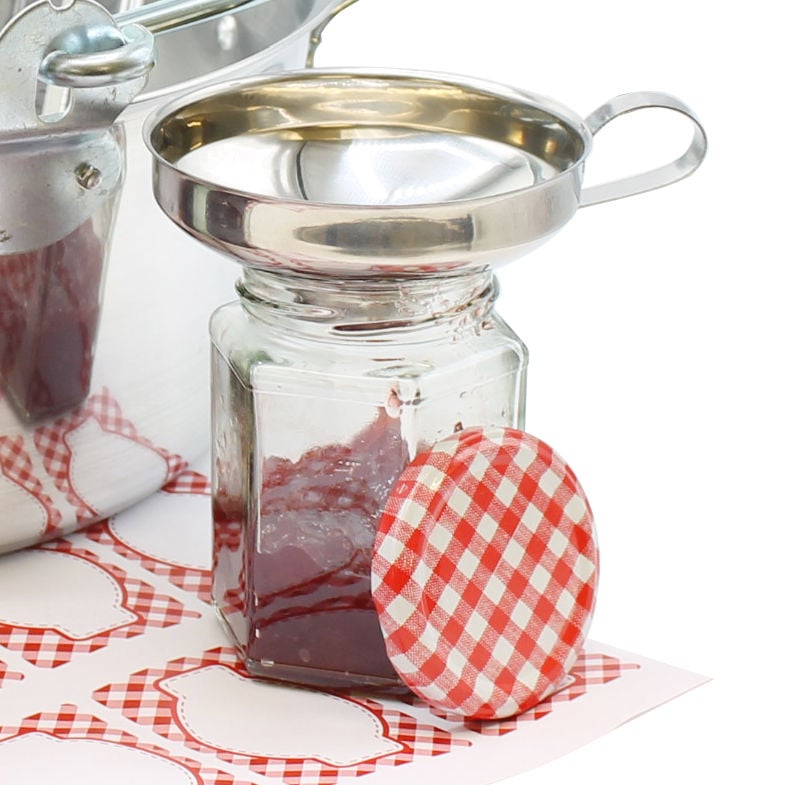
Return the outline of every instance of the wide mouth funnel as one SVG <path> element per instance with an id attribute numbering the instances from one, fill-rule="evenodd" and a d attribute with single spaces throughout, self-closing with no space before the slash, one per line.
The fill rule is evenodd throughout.
<path id="1" fill-rule="evenodd" d="M 496 265 L 523 255 L 562 227 L 579 207 L 583 164 L 591 146 L 592 132 L 578 116 L 551 100 L 495 84 L 434 74 L 304 71 L 271 78 L 248 79 L 199 92 L 159 111 L 147 124 L 146 137 L 154 158 L 154 192 L 161 207 L 178 225 L 205 242 L 253 266 L 360 275 L 429 272 Z"/>

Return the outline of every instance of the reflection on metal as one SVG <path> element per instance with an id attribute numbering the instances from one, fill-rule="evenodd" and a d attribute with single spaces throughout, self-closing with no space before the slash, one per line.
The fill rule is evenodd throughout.
<path id="1" fill-rule="evenodd" d="M 635 93 L 613 99 L 584 121 L 557 103 L 521 91 L 475 80 L 405 72 L 388 74 L 316 70 L 252 79 L 198 92 L 179 108 L 163 110 L 149 120 L 145 134 L 154 156 L 154 192 L 161 207 L 181 228 L 253 266 L 360 275 L 487 266 L 519 257 L 560 229 L 580 206 L 628 196 L 668 184 L 688 175 L 702 162 L 706 137 L 696 117 L 678 99 L 658 93 Z M 655 107 L 678 111 L 691 121 L 695 134 L 688 150 L 673 163 L 584 191 L 581 177 L 594 133 L 613 118 L 636 109 Z"/>
<path id="2" fill-rule="evenodd" d="M 200 24 L 211 24 L 219 54 L 219 61 L 211 63 L 211 51 L 204 49 L 206 38 L 198 32 L 190 42 L 190 50 L 198 43 L 207 73 L 227 65 L 227 57 L 242 58 L 254 55 L 313 17 L 316 26 L 310 35 L 306 63 L 311 66 L 325 26 L 342 10 L 353 4 L 356 0 L 208 0 L 158 0 L 129 7 L 111 0 L 102 0 L 102 7 L 115 7 L 114 23 L 74 29 L 63 40 L 51 42 L 41 67 L 41 79 L 50 84 L 71 87 L 93 87 L 133 79 L 150 71 L 155 61 L 153 35 L 170 34 L 165 51 L 168 62 L 165 71 L 180 70 L 170 58 L 170 51 L 179 44 L 170 37 Z M 0 25 L 31 6 L 16 0 L 8 10 L 0 8 Z M 156 75 L 157 86 L 183 80 L 184 76 L 170 74 Z M 46 0 L 38 0 L 53 15 L 62 10 Z M 238 20 L 249 13 L 248 21 L 242 28 Z M 186 58 L 188 68 L 195 52 L 189 51 Z M 239 46 L 241 32 L 245 33 L 243 45 Z M 200 74 L 190 73 L 185 77 L 192 78 Z"/>

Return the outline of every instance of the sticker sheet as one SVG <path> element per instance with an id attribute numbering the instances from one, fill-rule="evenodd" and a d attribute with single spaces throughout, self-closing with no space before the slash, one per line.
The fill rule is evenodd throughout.
<path id="1" fill-rule="evenodd" d="M 483 785 L 529 770 L 596 738 L 628 720 L 704 682 L 704 677 L 589 641 L 569 677 L 542 703 L 515 718 L 499 721 L 470 721 L 433 710 L 415 697 L 406 700 L 361 694 L 334 694 L 253 680 L 245 671 L 210 606 L 210 488 L 204 473 L 187 469 L 139 505 L 74 534 L 0 557 L 0 770 L 5 781 L 39 785 L 129 785 L 147 781 L 163 785 L 330 785 L 363 777 L 364 785 L 422 782 Z M 24 461 L 17 456 L 14 472 L 24 480 Z M 3 465 L 10 464 L 14 445 L 6 445 Z M 78 486 L 66 490 L 82 497 Z"/>

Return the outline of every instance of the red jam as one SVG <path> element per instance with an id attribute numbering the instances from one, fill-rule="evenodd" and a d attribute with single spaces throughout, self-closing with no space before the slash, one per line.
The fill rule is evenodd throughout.
<path id="1" fill-rule="evenodd" d="M 23 419 L 33 421 L 61 413 L 80 403 L 89 392 L 95 342 L 99 319 L 104 250 L 89 220 L 63 239 L 36 251 L 0 256 L 0 378 L 5 392 Z"/>
<path id="2" fill-rule="evenodd" d="M 294 462 L 277 456 L 266 459 L 263 466 L 258 543 L 248 543 L 252 561 L 245 560 L 252 583 L 244 607 L 250 624 L 246 663 L 259 663 L 258 675 L 324 686 L 349 686 L 363 683 L 394 687 L 399 680 L 389 661 L 370 591 L 372 548 L 381 511 L 397 478 L 407 463 L 407 450 L 399 431 L 400 422 L 380 410 L 374 420 L 348 444 L 313 448 Z"/>

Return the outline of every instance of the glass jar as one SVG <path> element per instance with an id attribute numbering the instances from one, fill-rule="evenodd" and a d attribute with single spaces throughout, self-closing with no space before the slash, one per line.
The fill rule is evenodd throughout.
<path id="1" fill-rule="evenodd" d="M 370 561 L 380 513 L 397 478 L 416 453 L 458 430 L 473 426 L 523 427 L 527 348 L 493 310 L 498 285 L 490 269 L 409 278 L 341 279 L 246 269 L 237 287 L 241 300 L 219 308 L 211 320 L 212 373 L 214 566 L 213 593 L 215 606 L 251 673 L 261 677 L 323 687 L 398 687 L 399 680 L 388 659 L 370 588 Z"/>

